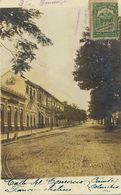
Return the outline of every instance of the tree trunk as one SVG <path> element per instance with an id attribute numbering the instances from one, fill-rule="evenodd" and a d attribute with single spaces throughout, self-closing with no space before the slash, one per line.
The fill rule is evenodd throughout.
<path id="1" fill-rule="evenodd" d="M 112 115 L 109 113 L 108 112 L 106 119 L 106 121 L 105 126 L 107 131 L 110 132 L 112 131 L 112 125 L 111 121 Z"/>
<path id="2" fill-rule="evenodd" d="M 115 125 L 115 121 L 113 116 L 112 115 L 112 120 L 113 128 Z"/>
<path id="3" fill-rule="evenodd" d="M 106 120 L 107 120 L 105 116 L 104 121 L 104 126 L 106 126 Z"/>
<path id="4" fill-rule="evenodd" d="M 103 119 L 101 119 L 101 125 L 103 125 Z"/>

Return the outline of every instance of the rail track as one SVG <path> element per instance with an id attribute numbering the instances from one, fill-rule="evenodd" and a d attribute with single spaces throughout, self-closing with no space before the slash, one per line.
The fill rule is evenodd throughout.
<path id="1" fill-rule="evenodd" d="M 6 155 L 5 153 L 2 157 L 2 179 L 13 179 L 14 177 L 14 176 L 9 167 L 8 163 L 8 159 L 10 155 L 8 152 Z"/>

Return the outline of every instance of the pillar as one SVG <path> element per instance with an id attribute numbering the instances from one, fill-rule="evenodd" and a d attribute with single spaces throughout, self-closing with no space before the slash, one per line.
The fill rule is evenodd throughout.
<path id="1" fill-rule="evenodd" d="M 12 103 L 11 110 L 11 130 L 15 130 L 14 121 L 14 105 Z"/>
<path id="2" fill-rule="evenodd" d="M 8 115 L 7 117 L 8 113 L 7 110 L 8 104 L 8 100 L 5 100 L 4 111 L 4 127 L 5 131 L 8 131 Z"/>
<path id="3" fill-rule="evenodd" d="M 17 125 L 19 131 L 20 129 L 20 104 L 18 104 L 18 108 L 17 119 Z"/>
<path id="4" fill-rule="evenodd" d="M 25 104 L 24 106 L 23 113 L 23 125 L 24 131 L 27 127 L 27 117 L 25 108 Z"/>
<path id="5" fill-rule="evenodd" d="M 37 127 L 38 124 L 38 113 L 36 113 L 35 116 L 35 122 L 37 128 L 38 126 Z"/>
<path id="6" fill-rule="evenodd" d="M 47 111 L 43 112 L 43 118 L 44 122 L 43 120 L 44 126 L 46 126 L 46 113 L 45 112 Z"/>

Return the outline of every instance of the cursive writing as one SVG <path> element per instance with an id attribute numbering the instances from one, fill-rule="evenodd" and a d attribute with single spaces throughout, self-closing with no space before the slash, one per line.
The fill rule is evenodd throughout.
<path id="1" fill-rule="evenodd" d="M 61 180 L 54 178 L 49 178 L 51 179 L 47 179 L 48 184 L 53 184 L 51 185 L 56 184 L 81 184 L 87 181 L 88 180 L 83 179 L 85 180 L 73 180 L 69 179 L 71 180 L 68 180 L 64 179 L 66 180 Z"/>
<path id="2" fill-rule="evenodd" d="M 31 192 L 35 191 L 48 192 L 63 192 L 67 193 L 71 192 L 72 193 L 74 192 L 73 189 L 78 188 L 79 192 L 83 189 L 84 189 L 89 192 L 89 191 L 94 192 L 95 190 L 101 192 L 106 191 L 110 192 L 111 191 L 120 190 L 120 181 L 118 178 L 114 177 L 101 177 L 77 178 L 55 178 L 54 177 L 52 178 L 45 179 L 39 178 L 31 180 L 27 179 L 21 179 L 17 180 L 13 179 L 8 179 L 4 180 L 6 187 L 5 191 L 8 192 Z"/>
<path id="3" fill-rule="evenodd" d="M 63 4 L 66 3 L 66 0 L 40 0 L 40 6 L 47 5 L 59 4 Z"/>
<path id="4" fill-rule="evenodd" d="M 37 187 L 41 185 L 44 185 L 46 183 L 43 179 L 37 178 L 39 179 L 35 179 L 31 181 L 27 180 L 29 179 L 24 179 L 20 180 L 10 179 L 4 180 L 10 188 L 5 190 L 7 192 L 24 192 L 22 191 L 26 192 L 24 191 L 28 192 L 33 191 L 38 191 L 38 188 Z"/>
<path id="5" fill-rule="evenodd" d="M 53 178 L 49 178 L 51 179 L 47 179 L 47 182 L 50 187 L 46 188 L 45 191 L 57 191 L 64 192 L 68 192 L 72 191 L 71 186 L 72 185 L 76 185 L 77 183 L 77 185 L 81 184 L 79 185 L 83 184 L 82 185 L 88 181 L 84 180 L 73 180 L 69 179 L 71 180 L 68 180 L 64 179 L 66 180 L 62 179 L 64 180 Z M 70 188 L 68 187 L 69 185 L 70 187 Z"/>
<path id="6" fill-rule="evenodd" d="M 117 182 L 118 182 L 118 179 L 114 179 L 113 177 L 107 179 L 103 177 L 95 177 L 89 182 L 88 187 L 91 192 L 92 188 L 93 190 L 96 189 L 105 191 L 106 190 L 111 191 L 109 190 L 115 189 L 119 189 L 119 186 Z"/>
<path id="7" fill-rule="evenodd" d="M 9 189 L 5 189 L 6 192 L 28 192 L 37 191 L 39 190 L 31 188 L 27 189 L 14 186 L 13 186 Z"/>
<path id="8" fill-rule="evenodd" d="M 20 0 L 19 5 L 19 6 L 23 6 L 24 2 L 24 0 Z"/>
<path id="9" fill-rule="evenodd" d="M 54 191 L 67 192 L 71 191 L 71 188 L 68 188 L 63 185 L 58 185 L 54 184 L 52 185 L 48 188 L 45 188 L 44 192 L 45 191 Z"/>
<path id="10" fill-rule="evenodd" d="M 96 183 L 104 183 L 115 182 L 115 179 L 114 181 L 113 177 L 107 179 L 103 177 L 95 177 L 91 180 L 92 184 L 93 182 Z"/>
<path id="11" fill-rule="evenodd" d="M 40 0 L 39 3 L 40 6 L 47 5 L 52 5 L 57 4 L 61 5 L 65 3 L 66 3 L 67 0 Z M 28 3 L 24 1 L 26 0 L 19 0 L 19 1 L 18 5 L 21 6 L 22 6 L 26 3 Z"/>

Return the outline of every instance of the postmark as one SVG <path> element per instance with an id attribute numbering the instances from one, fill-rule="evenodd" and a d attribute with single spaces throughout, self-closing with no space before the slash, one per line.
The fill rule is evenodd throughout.
<path id="1" fill-rule="evenodd" d="M 119 36 L 119 32 L 118 15 L 118 6 L 117 1 L 103 1 L 105 0 L 99 1 L 94 0 L 92 1 L 91 2 L 90 16 L 91 38 L 94 39 L 98 39 L 102 38 L 107 39 L 112 39 L 116 38 L 116 40 Z"/>

